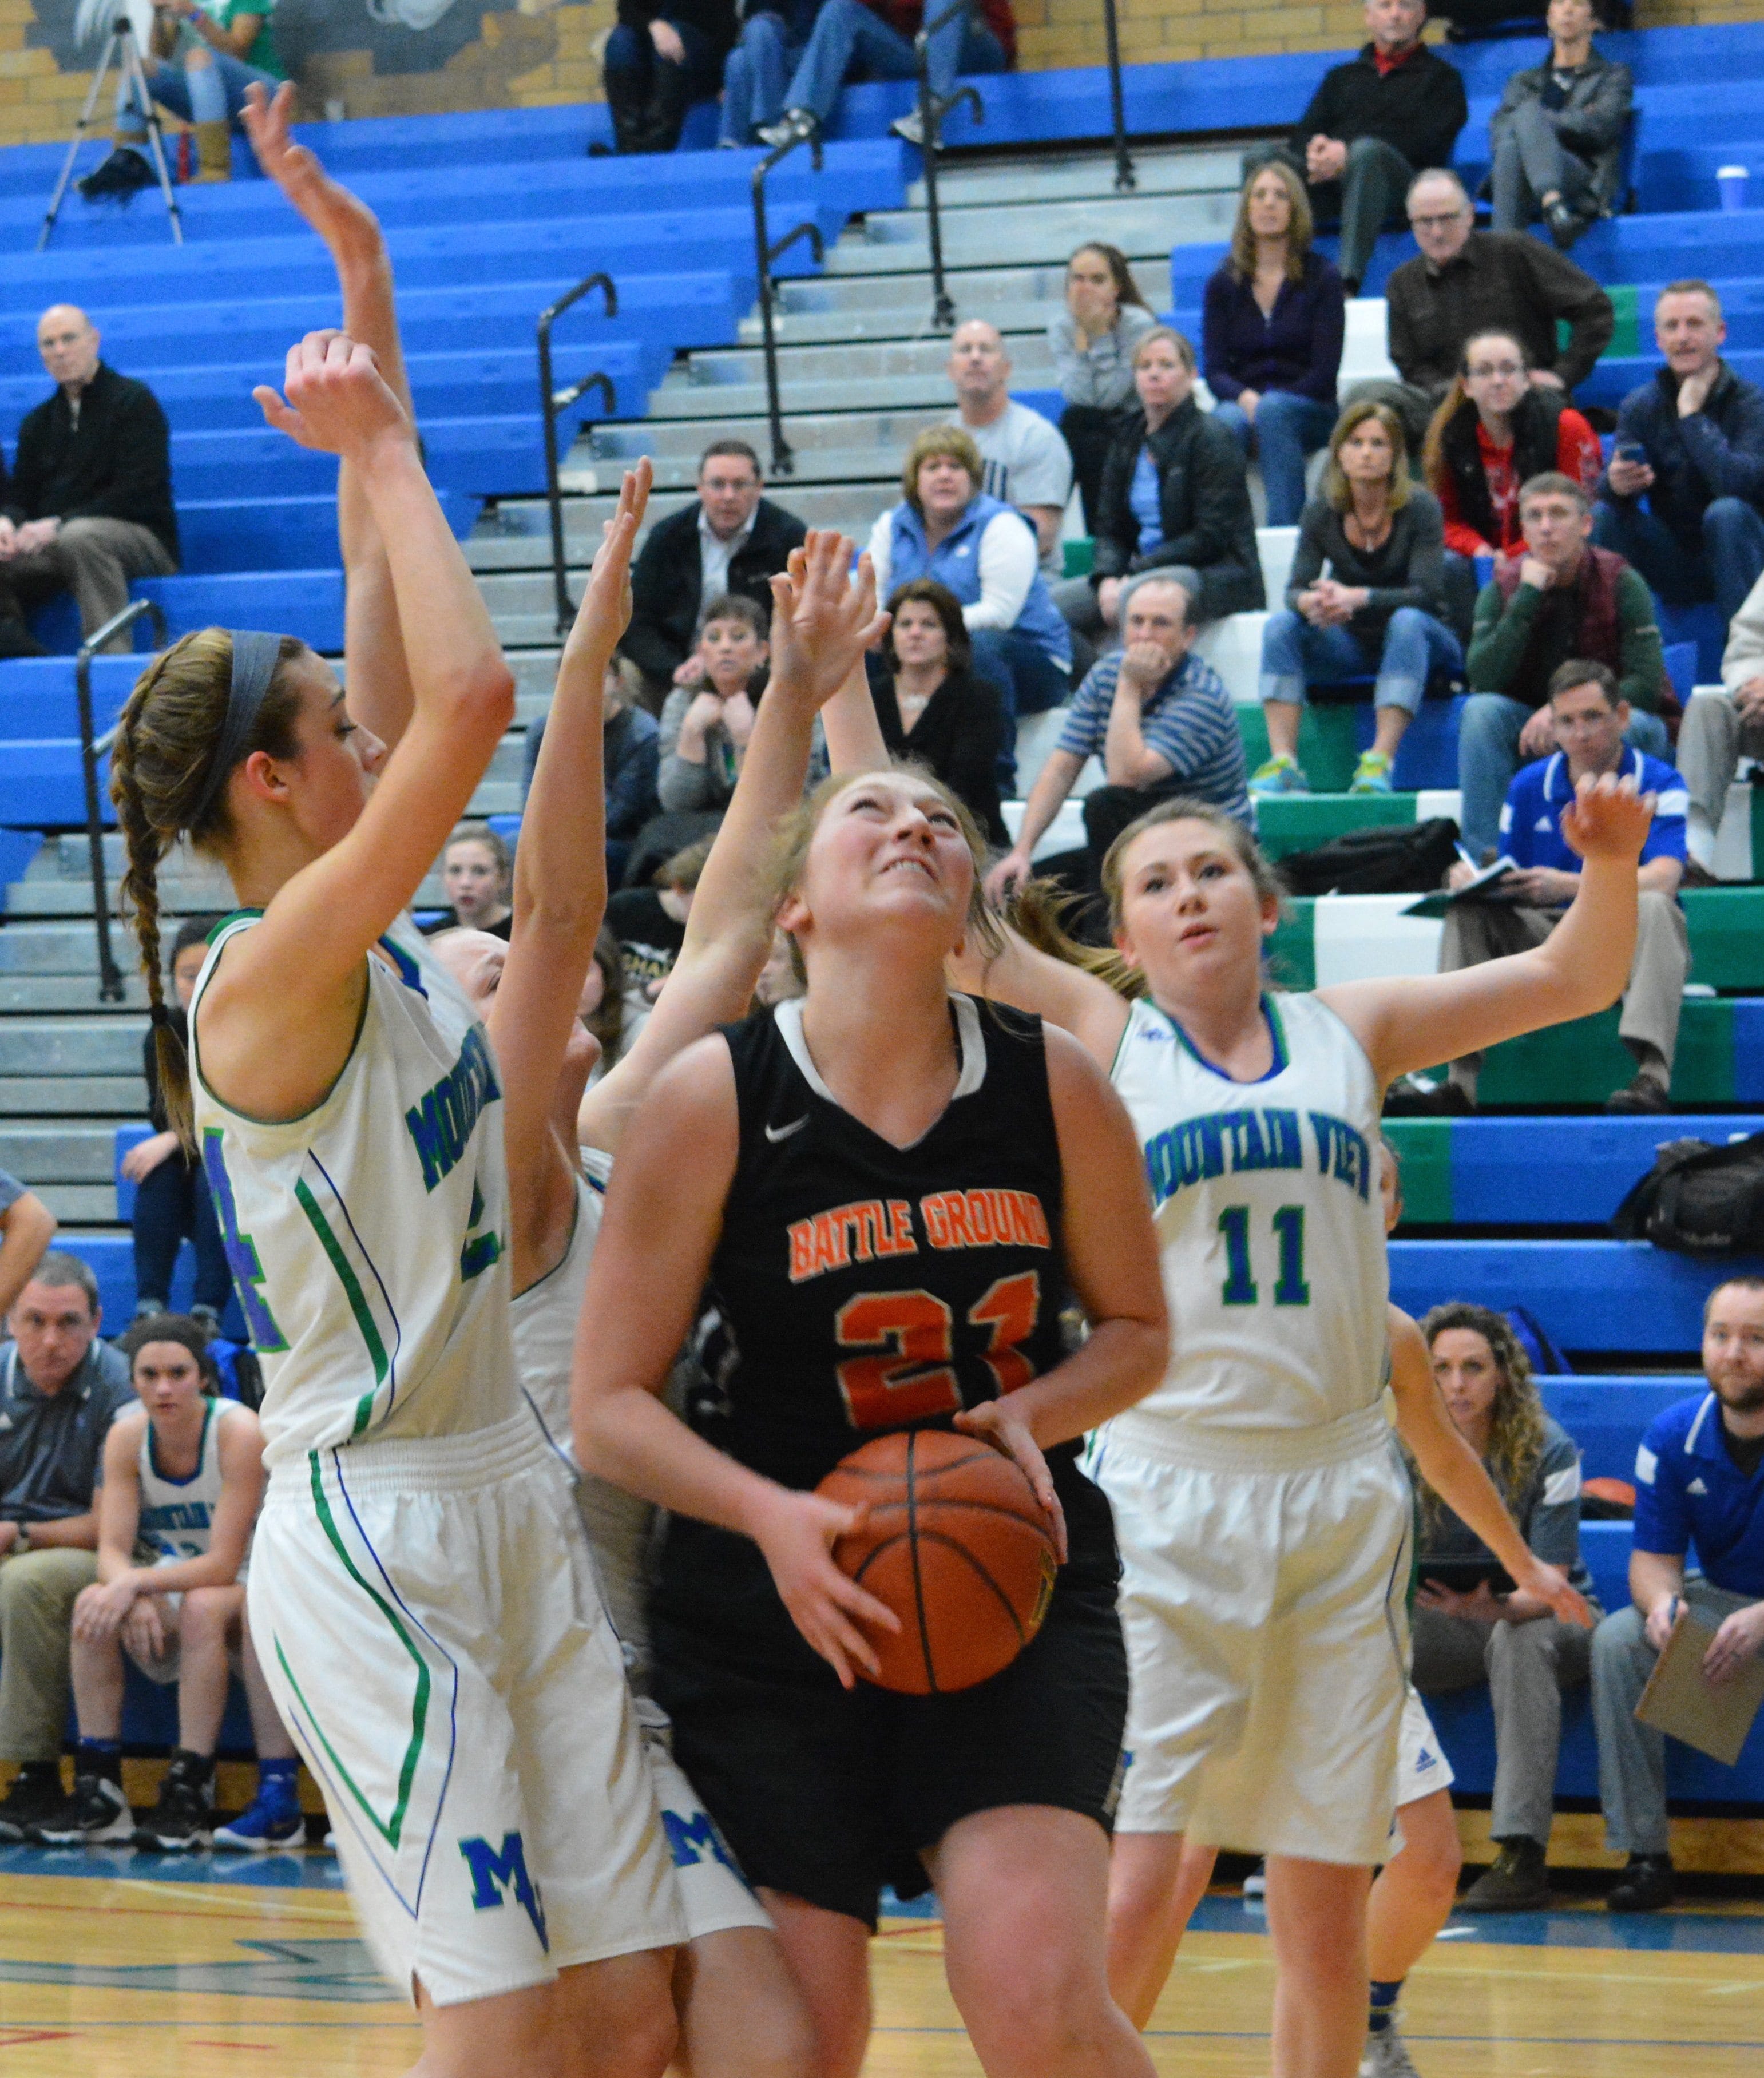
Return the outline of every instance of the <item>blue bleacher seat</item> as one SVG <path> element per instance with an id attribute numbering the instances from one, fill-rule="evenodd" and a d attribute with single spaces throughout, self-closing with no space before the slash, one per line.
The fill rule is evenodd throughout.
<path id="1" fill-rule="evenodd" d="M 340 569 L 239 573 L 136 580 L 131 594 L 157 600 L 165 616 L 169 641 L 204 626 L 266 628 L 294 635 L 322 653 L 340 653 L 344 641 L 343 575 Z M 144 615 L 136 624 L 138 649 L 148 651 L 156 647 L 148 618 Z"/>

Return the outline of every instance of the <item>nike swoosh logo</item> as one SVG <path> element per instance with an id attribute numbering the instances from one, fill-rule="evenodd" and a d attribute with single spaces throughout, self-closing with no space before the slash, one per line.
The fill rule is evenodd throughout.
<path id="1" fill-rule="evenodd" d="M 775 1144 L 788 1138 L 805 1127 L 809 1121 L 806 1113 L 797 1120 L 786 1126 L 775 1128 L 769 1125 L 765 1128 L 765 1136 L 768 1141 Z"/>

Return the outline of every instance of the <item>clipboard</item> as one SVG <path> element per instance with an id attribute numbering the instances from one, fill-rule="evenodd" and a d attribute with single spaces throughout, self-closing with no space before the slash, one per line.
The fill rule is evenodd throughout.
<path id="1" fill-rule="evenodd" d="M 1400 912 L 1403 916 L 1433 919 L 1442 918 L 1450 908 L 1463 903 L 1511 902 L 1512 896 L 1501 892 L 1501 884 L 1509 874 L 1518 870 L 1516 861 L 1503 854 L 1477 873 L 1474 878 L 1457 889 L 1439 889 L 1422 896 Z"/>
<path id="2" fill-rule="evenodd" d="M 1764 1699 L 1764 1658 L 1753 1656 L 1728 1680 L 1718 1685 L 1708 1681 L 1702 1663 L 1718 1627 L 1687 1603 L 1680 1608 L 1670 1637 L 1635 1709 L 1637 1720 L 1679 1739 L 1729 1767 L 1735 1766 Z"/>

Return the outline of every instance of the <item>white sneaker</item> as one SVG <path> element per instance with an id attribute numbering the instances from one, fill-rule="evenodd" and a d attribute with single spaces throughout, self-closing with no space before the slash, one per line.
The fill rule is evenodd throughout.
<path id="1" fill-rule="evenodd" d="M 1266 1889 L 1266 1861 L 1260 1861 L 1244 1880 L 1242 1894 L 1246 1902 L 1258 1902 L 1265 1900 Z"/>
<path id="2" fill-rule="evenodd" d="M 1359 2069 L 1359 2078 L 1420 2078 L 1394 2018 L 1382 2032 L 1368 2034 L 1366 2050 Z"/>

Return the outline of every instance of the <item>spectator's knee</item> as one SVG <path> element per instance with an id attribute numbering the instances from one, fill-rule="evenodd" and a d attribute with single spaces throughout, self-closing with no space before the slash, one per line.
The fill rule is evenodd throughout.
<path id="1" fill-rule="evenodd" d="M 198 47 L 191 50 L 182 61 L 186 73 L 199 72 L 211 68 L 213 63 L 212 55 L 206 47 Z"/>
<path id="2" fill-rule="evenodd" d="M 1349 146 L 1346 156 L 1346 168 L 1349 170 L 1357 165 L 1363 165 L 1380 159 L 1387 148 L 1380 140 L 1369 136 L 1364 136 L 1353 140 Z"/>
<path id="3" fill-rule="evenodd" d="M 1387 631 L 1418 637 L 1424 637 L 1427 616 L 1420 608 L 1404 607 L 1397 609 L 1392 613 L 1387 625 Z"/>
<path id="4" fill-rule="evenodd" d="M 1608 1675 L 1628 1660 L 1645 1637 L 1644 1620 L 1633 1607 L 1612 1612 L 1601 1619 L 1593 1632 L 1591 1647 L 1591 1663 L 1595 1679 L 1603 1669 Z"/>
<path id="5" fill-rule="evenodd" d="M 1736 524 L 1756 520 L 1758 515 L 1754 507 L 1745 500 L 1731 495 L 1714 499 L 1705 509 L 1702 519 L 1703 532 L 1706 540 Z"/>

